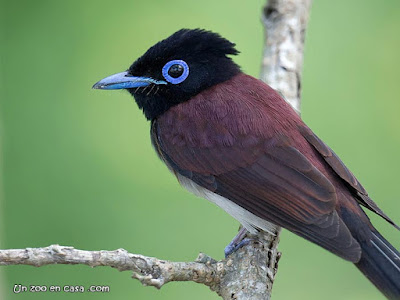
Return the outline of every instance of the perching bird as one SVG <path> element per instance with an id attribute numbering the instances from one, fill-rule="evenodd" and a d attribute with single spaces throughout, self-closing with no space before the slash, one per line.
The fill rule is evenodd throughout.
<path id="1" fill-rule="evenodd" d="M 269 222 L 281 226 L 355 264 L 388 299 L 400 299 L 400 254 L 373 226 L 361 207 L 365 207 L 379 215 L 397 228 L 399 228 L 369 197 L 367 192 L 334 152 L 307 127 L 296 113 L 275 90 L 261 81 L 243 73 L 229 56 L 238 54 L 234 44 L 215 33 L 198 29 L 182 29 L 152 47 L 125 71 L 105 78 L 92 86 L 97 89 L 126 89 L 131 93 L 151 124 L 151 139 L 157 153 L 185 188 L 215 203 L 239 221 L 249 232 L 270 231 Z"/>

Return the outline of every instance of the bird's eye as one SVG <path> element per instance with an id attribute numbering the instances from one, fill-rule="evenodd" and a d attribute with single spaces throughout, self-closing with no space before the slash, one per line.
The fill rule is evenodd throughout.
<path id="1" fill-rule="evenodd" d="M 162 70 L 162 73 L 165 79 L 169 82 L 173 84 L 178 84 L 182 82 L 188 77 L 189 73 L 189 67 L 185 61 L 181 60 L 172 60 L 165 64 Z"/>
<path id="2" fill-rule="evenodd" d="M 177 78 L 183 74 L 184 70 L 183 66 L 179 64 L 175 64 L 171 66 L 168 71 L 168 75 L 169 75 L 174 78 Z"/>

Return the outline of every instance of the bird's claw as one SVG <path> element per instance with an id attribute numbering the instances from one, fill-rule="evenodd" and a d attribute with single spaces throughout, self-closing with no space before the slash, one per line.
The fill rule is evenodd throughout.
<path id="1" fill-rule="evenodd" d="M 225 259 L 226 258 L 230 255 L 235 252 L 242 247 L 250 243 L 253 239 L 247 238 L 246 238 L 242 240 L 238 243 L 234 243 L 236 242 L 232 241 L 226 246 L 224 250 L 225 255 Z"/>

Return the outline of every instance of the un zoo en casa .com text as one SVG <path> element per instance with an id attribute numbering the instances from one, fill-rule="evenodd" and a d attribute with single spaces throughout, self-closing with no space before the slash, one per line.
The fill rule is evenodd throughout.
<path id="1" fill-rule="evenodd" d="M 17 294 L 24 293 L 41 293 L 46 292 L 57 293 L 61 292 L 70 293 L 82 293 L 86 292 L 93 293 L 106 293 L 110 292 L 110 287 L 102 285 L 91 285 L 87 288 L 81 285 L 65 285 L 61 286 L 57 285 L 30 285 L 14 284 L 13 293 Z"/>

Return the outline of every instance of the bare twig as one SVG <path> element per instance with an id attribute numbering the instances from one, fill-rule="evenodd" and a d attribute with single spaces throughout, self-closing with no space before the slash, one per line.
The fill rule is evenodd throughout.
<path id="1" fill-rule="evenodd" d="M 67 246 L 53 245 L 43 248 L 30 248 L 22 249 L 0 250 L 0 265 L 29 265 L 39 267 L 51 264 L 83 264 L 91 267 L 106 266 L 114 268 L 120 271 L 133 271 L 132 277 L 138 279 L 144 285 L 160 288 L 165 284 L 171 281 L 191 281 L 207 285 L 225 299 L 261 299 L 253 296 L 265 294 L 267 287 L 262 283 L 250 280 L 244 280 L 241 284 L 239 290 L 231 289 L 232 284 L 238 280 L 237 272 L 248 268 L 250 273 L 259 273 L 273 281 L 276 269 L 276 265 L 264 268 L 264 262 L 269 259 L 262 254 L 268 255 L 269 252 L 264 250 L 261 245 L 256 243 L 251 246 L 245 247 L 237 251 L 227 259 L 218 262 L 201 253 L 194 262 L 173 262 L 136 254 L 132 254 L 123 249 L 119 249 L 112 251 L 92 251 L 80 250 Z M 256 279 L 253 275 L 251 278 Z"/>
<path id="2" fill-rule="evenodd" d="M 93 251 L 79 250 L 72 247 L 56 245 L 52 245 L 44 248 L 35 248 L 0 250 L 0 265 L 29 265 L 39 267 L 51 264 L 83 264 L 91 267 L 106 266 L 114 268 L 120 271 L 133 271 L 132 277 L 140 280 L 143 284 L 160 288 L 165 284 L 171 281 L 193 281 L 207 285 L 214 289 L 214 283 L 218 281 L 218 277 L 223 273 L 224 265 L 213 260 L 201 253 L 195 262 L 172 262 L 151 257 L 136 254 L 132 254 L 123 249 L 119 249 L 112 251 Z"/>

